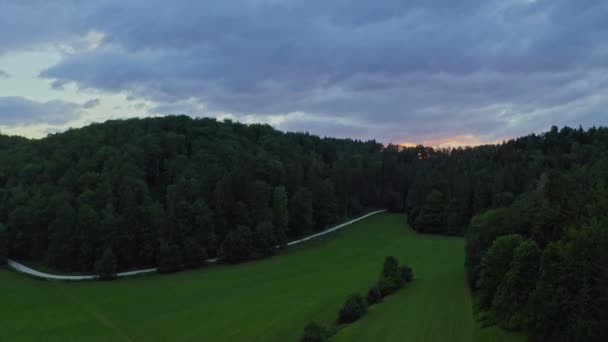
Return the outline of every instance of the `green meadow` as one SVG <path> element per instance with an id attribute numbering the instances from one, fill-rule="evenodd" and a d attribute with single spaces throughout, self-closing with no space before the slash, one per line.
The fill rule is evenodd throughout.
<path id="1" fill-rule="evenodd" d="M 364 292 L 378 278 L 385 255 L 394 255 L 403 263 L 411 265 L 415 274 L 415 281 L 371 309 L 359 322 L 341 327 L 332 340 L 339 341 L 523 341 L 522 336 L 505 333 L 496 328 L 480 329 L 474 318 L 464 272 L 464 239 L 416 234 L 407 226 L 403 215 L 378 214 L 354 224 L 326 237 L 287 249 L 272 258 L 236 265 L 221 265 L 167 275 L 154 275 L 108 282 L 87 282 L 75 283 L 37 280 L 0 268 L 0 341 L 298 341 L 306 322 L 314 320 L 330 325 L 335 321 L 338 310 L 349 293 Z"/>

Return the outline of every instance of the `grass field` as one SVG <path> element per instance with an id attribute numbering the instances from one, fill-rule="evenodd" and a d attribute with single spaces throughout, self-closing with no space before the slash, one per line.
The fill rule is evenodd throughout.
<path id="1" fill-rule="evenodd" d="M 466 286 L 463 264 L 463 239 L 420 235 L 407 228 L 402 215 L 379 214 L 354 224 L 328 237 L 286 250 L 276 257 L 235 266 L 217 266 L 169 275 L 157 275 L 106 282 L 71 283 L 35 280 L 0 268 L 0 341 L 280 341 L 298 341 L 305 324 L 312 319 L 328 323 L 334 320 L 341 304 L 349 293 L 365 291 L 376 278 L 386 255 L 394 255 L 414 268 L 416 279 L 410 285 L 372 309 L 362 320 L 339 331 L 333 341 L 521 341 L 521 336 L 507 334 L 496 329 L 479 329 L 472 316 L 471 299 Z"/>

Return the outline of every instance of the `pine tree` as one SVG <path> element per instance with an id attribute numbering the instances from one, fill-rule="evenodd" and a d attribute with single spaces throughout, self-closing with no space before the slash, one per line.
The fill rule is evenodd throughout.
<path id="1" fill-rule="evenodd" d="M 445 200 L 444 195 L 440 192 L 434 189 L 425 199 L 424 205 L 416 220 L 415 225 L 416 229 L 422 232 L 433 233 L 441 232 L 446 223 Z"/>
<path id="2" fill-rule="evenodd" d="M 535 288 L 539 270 L 541 251 L 537 244 L 532 240 L 527 240 L 519 244 L 520 245 L 514 250 L 512 261 L 509 269 L 504 278 L 498 287 L 492 302 L 491 315 L 493 320 L 497 322 L 506 329 L 520 329 L 525 322 L 529 321 L 530 317 L 528 299 L 530 294 Z"/>
<path id="3" fill-rule="evenodd" d="M 118 269 L 117 262 L 116 258 L 111 248 L 106 248 L 100 259 L 96 262 L 95 267 L 95 271 L 100 279 L 104 279 L 107 280 L 112 279 L 116 277 L 116 273 Z"/>
<path id="4" fill-rule="evenodd" d="M 8 231 L 5 225 L 1 223 L 0 224 L 0 266 L 4 265 L 6 263 L 8 256 Z"/>
<path id="5" fill-rule="evenodd" d="M 289 221 L 288 202 L 288 198 L 286 190 L 284 187 L 280 186 L 281 187 L 275 187 L 273 193 L 273 220 L 275 231 L 276 236 L 279 244 L 283 245 L 287 243 L 287 234 Z"/>
<path id="6" fill-rule="evenodd" d="M 497 290 L 504 278 L 506 273 L 509 271 L 515 249 L 520 245 L 523 240 L 521 236 L 513 234 L 499 237 L 492 244 L 483 257 L 480 268 L 480 273 L 476 288 L 477 299 L 478 299 L 477 305 L 479 309 L 489 309 L 491 305 Z"/>
<path id="7" fill-rule="evenodd" d="M 304 188 L 299 189 L 289 201 L 290 209 L 290 222 L 295 236 L 304 236 L 312 233 L 313 221 L 312 195 L 309 189 Z"/>

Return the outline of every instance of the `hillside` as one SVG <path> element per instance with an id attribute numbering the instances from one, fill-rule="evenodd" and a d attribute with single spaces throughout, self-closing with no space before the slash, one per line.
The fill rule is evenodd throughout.
<path id="1" fill-rule="evenodd" d="M 6 226 L 10 257 L 32 261 L 65 271 L 92 272 L 105 255 L 121 270 L 157 265 L 168 271 L 184 266 L 197 266 L 207 257 L 222 255 L 234 262 L 271 254 L 275 245 L 322 229 L 344 218 L 360 213 L 364 208 L 385 206 L 386 190 L 395 187 L 390 181 L 399 179 L 382 169 L 383 146 L 378 143 L 315 137 L 304 133 L 283 133 L 264 125 L 248 125 L 182 116 L 105 122 L 32 141 L 18 141 L 0 152 L 0 225 Z"/>

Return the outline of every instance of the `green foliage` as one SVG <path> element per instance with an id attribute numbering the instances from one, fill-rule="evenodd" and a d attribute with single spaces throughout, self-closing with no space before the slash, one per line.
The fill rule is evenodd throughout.
<path id="1" fill-rule="evenodd" d="M 328 179 L 322 181 L 318 181 L 313 184 L 313 211 L 315 214 L 316 218 L 314 223 L 317 230 L 324 229 L 337 221 L 337 199 L 336 201 L 334 186 L 332 181 Z"/>
<path id="2" fill-rule="evenodd" d="M 309 234 L 312 232 L 313 224 L 313 218 L 312 195 L 311 191 L 305 188 L 304 188 L 297 191 L 293 197 L 289 200 L 290 210 L 290 220 L 295 236 L 304 236 Z"/>
<path id="3" fill-rule="evenodd" d="M 561 330 L 567 323 L 568 314 L 564 299 L 567 291 L 562 280 L 567 276 L 565 258 L 562 245 L 558 242 L 552 242 L 544 250 L 541 257 L 540 270 L 540 274 L 535 289 L 530 295 L 530 300 L 529 316 L 525 323 L 526 329 L 530 333 L 533 340 L 540 340 L 547 338 L 554 340 L 558 340 L 563 337 Z"/>
<path id="4" fill-rule="evenodd" d="M 367 293 L 366 300 L 369 306 L 379 303 L 382 299 L 382 294 L 378 285 L 374 284 L 368 291 Z"/>
<path id="5" fill-rule="evenodd" d="M 404 283 L 408 283 L 412 281 L 414 277 L 412 268 L 406 265 L 402 265 L 400 268 L 400 278 L 402 279 Z"/>
<path id="6" fill-rule="evenodd" d="M 512 226 L 513 218 L 512 211 L 506 208 L 498 208 L 500 209 L 489 210 L 481 214 L 476 216 L 472 219 L 467 231 L 465 251 L 465 265 L 470 286 L 475 290 L 478 281 L 481 269 L 483 256 L 498 237 L 515 232 Z"/>
<path id="7" fill-rule="evenodd" d="M 1 223 L 0 224 L 0 266 L 5 264 L 8 257 L 8 232 L 6 226 Z"/>
<path id="8" fill-rule="evenodd" d="M 267 183 L 257 179 L 256 181 L 249 183 L 247 187 L 247 203 L 251 211 L 252 217 L 256 225 L 257 224 L 267 221 L 272 221 L 273 213 L 270 207 L 270 203 L 272 198 L 272 187 Z"/>
<path id="9" fill-rule="evenodd" d="M 401 193 L 397 191 L 390 191 L 386 196 L 386 206 L 388 210 L 388 211 L 397 213 L 398 212 L 403 212 L 404 208 L 404 204 L 403 197 L 402 193 Z"/>
<path id="10" fill-rule="evenodd" d="M 364 298 L 359 294 L 351 294 L 347 299 L 343 305 L 339 312 L 338 319 L 339 323 L 351 323 L 357 320 L 366 314 L 367 310 L 367 304 Z"/>
<path id="11" fill-rule="evenodd" d="M 262 222 L 257 226 L 255 231 L 253 235 L 253 246 L 256 252 L 263 256 L 266 256 L 275 254 L 276 248 L 278 241 L 275 234 L 275 230 L 271 222 Z"/>
<path id="12" fill-rule="evenodd" d="M 233 219 L 234 224 L 239 225 L 246 226 L 250 226 L 253 224 L 253 220 L 249 214 L 249 210 L 246 204 L 240 201 L 235 204 L 234 215 L 234 221 Z"/>
<path id="13" fill-rule="evenodd" d="M 492 244 L 483 257 L 481 264 L 479 278 L 476 285 L 478 304 L 478 308 L 483 309 L 488 309 L 491 305 L 497 290 L 510 268 L 514 252 L 523 240 L 521 236 L 516 234 L 502 236 L 496 239 Z"/>
<path id="14" fill-rule="evenodd" d="M 395 292 L 404 286 L 413 276 L 413 272 L 408 266 L 400 267 L 397 259 L 393 256 L 387 256 L 383 264 L 383 268 L 379 279 L 377 285 L 381 295 L 383 297 Z"/>
<path id="15" fill-rule="evenodd" d="M 113 252 L 110 248 L 107 248 L 102 255 L 100 259 L 96 262 L 95 267 L 95 271 L 99 278 L 106 280 L 112 279 L 116 276 L 117 268 L 117 261 L 115 256 Z"/>
<path id="16" fill-rule="evenodd" d="M 273 222 L 276 234 L 277 239 L 280 245 L 283 245 L 287 243 L 287 234 L 289 223 L 288 200 L 288 194 L 284 186 L 274 187 L 272 204 L 273 208 Z"/>
<path id="17" fill-rule="evenodd" d="M 245 226 L 238 226 L 235 230 L 229 232 L 224 241 L 222 247 L 223 256 L 229 263 L 236 263 L 244 261 L 248 259 L 252 256 L 254 250 L 253 243 L 253 235 L 249 227 Z"/>
<path id="18" fill-rule="evenodd" d="M 425 198 L 424 206 L 416 219 L 414 227 L 421 232 L 432 233 L 440 233 L 445 228 L 446 220 L 446 205 L 444 196 L 440 191 L 434 190 Z"/>
<path id="19" fill-rule="evenodd" d="M 319 324 L 315 322 L 309 322 L 304 329 L 304 332 L 300 340 L 302 342 L 325 342 L 329 340 L 329 333 L 326 328 Z"/>
<path id="20" fill-rule="evenodd" d="M 388 278 L 395 279 L 399 278 L 400 275 L 399 264 L 398 260 L 393 256 L 387 256 L 384 261 L 381 275 Z"/>
<path id="21" fill-rule="evenodd" d="M 515 198 L 512 192 L 503 192 L 495 195 L 494 196 L 492 202 L 494 207 L 508 206 L 512 204 Z"/>
<path id="22" fill-rule="evenodd" d="M 182 256 L 180 251 L 177 245 L 173 243 L 166 241 L 161 241 L 160 246 L 158 251 L 157 262 L 157 267 L 159 272 L 164 273 L 174 272 L 179 270 L 182 266 Z"/>
<path id="23" fill-rule="evenodd" d="M 520 329 L 524 323 L 528 318 L 528 312 L 529 306 L 528 299 L 531 292 L 535 289 L 540 263 L 541 251 L 537 244 L 532 240 L 527 240 L 519 244 L 513 253 L 513 258 L 509 269 L 500 283 L 492 302 L 491 314 L 492 320 L 500 322 L 503 327 L 507 329 Z"/>
<path id="24" fill-rule="evenodd" d="M 400 288 L 396 280 L 392 278 L 381 276 L 378 281 L 377 285 L 381 294 L 382 297 L 388 296 L 396 291 Z"/>
<path id="25" fill-rule="evenodd" d="M 183 252 L 183 260 L 186 267 L 196 267 L 202 265 L 208 256 L 206 251 L 195 238 L 190 238 L 185 241 L 182 248 Z"/>

